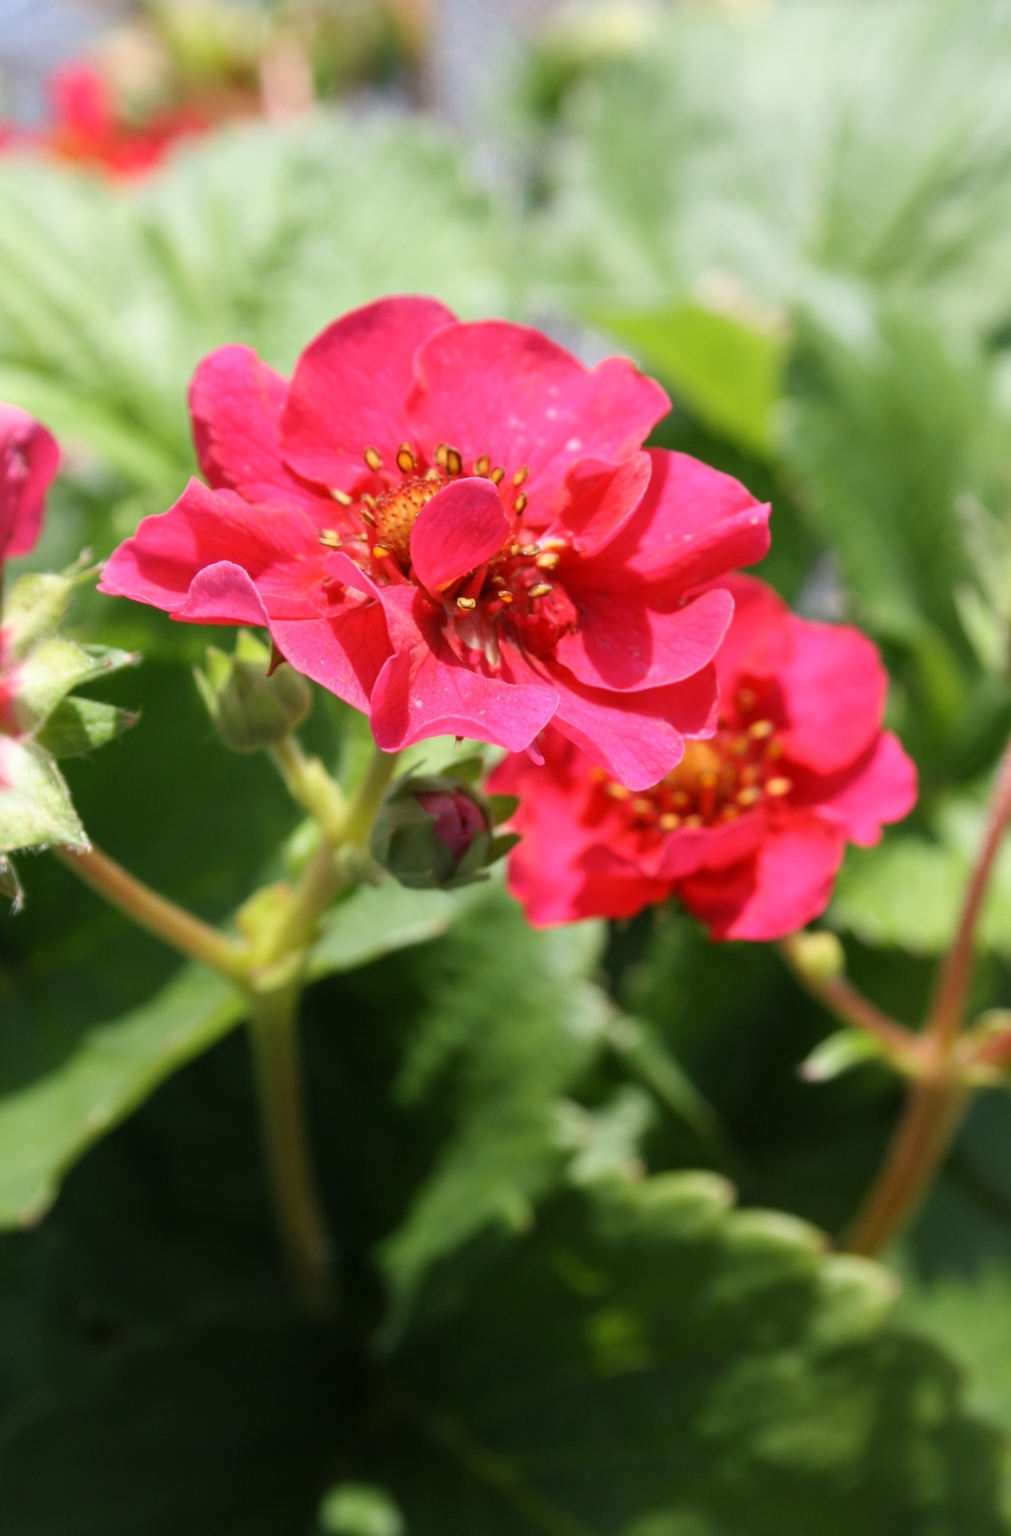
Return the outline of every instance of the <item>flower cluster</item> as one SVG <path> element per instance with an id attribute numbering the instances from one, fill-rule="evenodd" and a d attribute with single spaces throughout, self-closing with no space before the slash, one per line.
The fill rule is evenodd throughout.
<path id="1" fill-rule="evenodd" d="M 824 910 L 848 840 L 866 846 L 879 841 L 882 824 L 899 820 L 913 807 L 917 791 L 916 770 L 893 735 L 880 729 L 888 681 L 875 647 L 854 628 L 808 622 L 791 613 L 771 589 L 753 578 L 737 576 L 729 582 L 736 601 L 734 620 L 717 657 L 721 696 L 719 727 L 710 739 L 690 742 L 679 765 L 646 792 L 635 793 L 599 770 L 582 752 L 553 732 L 545 743 L 543 769 L 514 754 L 492 776 L 492 788 L 522 797 L 512 824 L 523 837 L 510 859 L 509 886 L 535 925 L 545 926 L 591 916 L 626 917 L 674 893 L 719 938 L 771 940 L 800 928 Z"/>
<path id="2" fill-rule="evenodd" d="M 516 751 L 532 748 L 549 722 L 612 777 L 635 790 L 652 786 L 681 760 L 685 739 L 709 733 L 715 721 L 716 679 L 712 661 L 730 622 L 734 602 L 719 578 L 766 553 L 768 512 L 738 482 L 684 455 L 639 447 L 670 404 L 663 390 L 620 357 L 588 369 L 539 332 L 503 322 L 460 323 L 435 300 L 393 297 L 354 311 L 329 327 L 299 358 L 290 384 L 242 346 L 225 347 L 199 366 L 190 394 L 194 433 L 206 485 L 194 479 L 169 512 L 146 519 L 106 565 L 101 590 L 156 605 L 183 621 L 265 626 L 278 650 L 293 666 L 368 715 L 377 744 L 389 752 L 441 733 L 471 736 Z"/>

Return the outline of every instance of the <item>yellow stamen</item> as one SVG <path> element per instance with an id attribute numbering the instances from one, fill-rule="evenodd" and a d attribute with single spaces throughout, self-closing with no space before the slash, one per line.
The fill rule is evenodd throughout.
<path id="1" fill-rule="evenodd" d="M 737 803 L 741 806 L 747 808 L 757 803 L 761 799 L 762 791 L 754 786 L 742 789 L 737 796 Z"/>
<path id="2" fill-rule="evenodd" d="M 528 504 L 528 499 L 526 493 L 522 493 L 516 497 L 514 505 L 514 511 L 517 516 L 522 514 Z"/>
<path id="3" fill-rule="evenodd" d="M 381 545 L 377 545 L 372 547 L 372 556 L 378 559 L 390 558 L 391 551 L 387 548 Z"/>
<path id="4" fill-rule="evenodd" d="M 661 815 L 659 819 L 659 825 L 661 830 L 667 832 L 675 830 L 681 825 L 681 818 L 677 814 L 668 812 Z"/>
<path id="5" fill-rule="evenodd" d="M 490 478 L 496 485 L 501 483 L 504 478 L 505 472 L 503 468 L 499 467 L 494 467 L 490 473 Z"/>
<path id="6" fill-rule="evenodd" d="M 486 455 L 482 455 L 475 461 L 474 468 L 475 475 L 482 477 L 487 477 L 490 467 L 490 458 Z"/>
<path id="7" fill-rule="evenodd" d="M 515 473 L 512 478 L 513 485 L 517 487 L 521 486 L 529 474 L 528 466 L 522 465 Z"/>
<path id="8" fill-rule="evenodd" d="M 765 786 L 766 791 L 770 796 L 779 797 L 789 794 L 792 789 L 792 781 L 785 777 L 775 777 L 768 780 Z"/>
<path id="9" fill-rule="evenodd" d="M 552 586 L 550 583 L 542 582 L 530 588 L 529 593 L 530 598 L 539 598 L 548 595 L 552 590 Z"/>
<path id="10" fill-rule="evenodd" d="M 458 596 L 456 600 L 457 606 L 462 609 L 468 611 L 476 608 L 476 599 L 470 597 Z"/>
<path id="11" fill-rule="evenodd" d="M 454 448 L 449 447 L 446 451 L 446 468 L 448 473 L 452 476 L 457 476 L 461 474 L 463 469 L 463 462 L 461 454 Z"/>
<path id="12" fill-rule="evenodd" d="M 337 549 L 341 547 L 342 541 L 340 536 L 336 529 L 321 529 L 318 536 L 320 544 L 325 547 Z"/>
<path id="13" fill-rule="evenodd" d="M 400 446 L 397 453 L 397 465 L 401 472 L 406 475 L 415 473 L 418 465 L 409 443 L 405 441 Z"/>
<path id="14" fill-rule="evenodd" d="M 775 728 L 773 722 L 768 720 L 760 720 L 755 722 L 748 728 L 748 733 L 752 740 L 765 740 L 773 734 Z"/>
<path id="15" fill-rule="evenodd" d="M 344 507 L 351 506 L 353 498 L 347 493 L 337 488 L 331 488 L 330 494 L 334 500 Z"/>
<path id="16" fill-rule="evenodd" d="M 383 462 L 381 457 L 377 450 L 373 447 L 368 447 L 364 453 L 364 460 L 368 468 L 374 472 L 378 472 L 382 468 Z"/>
<path id="17" fill-rule="evenodd" d="M 535 543 L 520 547 L 519 553 L 526 558 L 533 558 L 540 554 L 540 546 Z"/>
<path id="18" fill-rule="evenodd" d="M 559 554 L 555 552 L 543 553 L 537 557 L 535 563 L 538 568 L 544 570 L 548 570 L 552 569 L 558 565 L 560 558 Z"/>

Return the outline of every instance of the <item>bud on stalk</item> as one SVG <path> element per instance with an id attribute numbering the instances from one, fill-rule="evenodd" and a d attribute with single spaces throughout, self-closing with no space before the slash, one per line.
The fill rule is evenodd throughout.
<path id="1" fill-rule="evenodd" d="M 308 715 L 312 706 L 312 692 L 306 680 L 285 662 L 270 671 L 271 654 L 267 647 L 248 631 L 239 630 L 234 654 L 230 656 L 214 647 L 207 647 L 205 671 L 194 668 L 195 680 L 220 737 L 226 746 L 235 751 L 248 753 L 280 745 Z"/>
<path id="2" fill-rule="evenodd" d="M 453 889 L 488 878 L 487 870 L 519 840 L 515 834 L 495 835 L 494 829 L 514 812 L 517 802 L 514 796 L 484 795 L 472 785 L 484 768 L 479 758 L 465 760 L 445 774 L 427 775 L 410 772 L 393 783 L 373 826 L 371 848 L 372 856 L 404 886 L 422 889 Z"/>

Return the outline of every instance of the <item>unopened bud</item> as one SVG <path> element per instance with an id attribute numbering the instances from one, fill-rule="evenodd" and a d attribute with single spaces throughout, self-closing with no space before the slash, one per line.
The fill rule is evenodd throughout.
<path id="1" fill-rule="evenodd" d="M 514 810 L 514 802 L 503 797 L 486 797 L 466 781 L 480 772 L 480 761 L 460 763 L 451 774 L 434 775 L 407 774 L 393 785 L 376 819 L 370 844 L 373 857 L 407 887 L 452 889 L 487 878 L 487 868 L 519 840 L 513 834 L 496 835 L 494 828 Z"/>
<path id="2" fill-rule="evenodd" d="M 800 931 L 791 936 L 788 941 L 790 953 L 795 965 L 814 982 L 823 984 L 832 981 L 842 974 L 845 969 L 845 955 L 841 942 L 835 934 L 822 930 L 816 932 Z"/>
<path id="3" fill-rule="evenodd" d="M 221 739 L 230 749 L 241 752 L 252 752 L 280 744 L 308 715 L 312 706 L 312 692 L 305 679 L 284 661 L 271 672 L 271 652 L 248 631 L 239 631 L 234 654 L 230 656 L 213 647 L 207 647 L 205 671 L 193 669 L 197 685 Z"/>

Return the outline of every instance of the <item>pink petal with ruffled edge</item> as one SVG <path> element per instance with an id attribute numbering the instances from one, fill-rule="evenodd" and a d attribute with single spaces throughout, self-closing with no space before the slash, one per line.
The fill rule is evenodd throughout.
<path id="1" fill-rule="evenodd" d="M 318 520 L 326 514 L 328 500 L 300 482 L 283 462 L 280 429 L 281 416 L 288 390 L 288 380 L 260 361 L 253 349 L 233 344 L 213 352 L 198 365 L 189 390 L 189 404 L 195 445 L 202 472 L 212 487 L 236 490 L 248 501 L 298 505 Z"/>
<path id="2" fill-rule="evenodd" d="M 648 451 L 652 468 L 650 483 L 636 511 L 599 559 L 622 581 L 660 583 L 683 590 L 715 579 L 736 566 L 754 563 L 767 553 L 770 539 L 768 527 L 769 504 L 759 504 L 737 480 L 683 454 L 654 449 Z"/>
<path id="3" fill-rule="evenodd" d="M 785 755 L 819 773 L 832 773 L 852 763 L 870 746 L 879 730 L 889 682 L 875 645 L 855 628 L 808 622 L 790 615 L 792 646 L 790 658 L 778 675 L 791 725 L 779 736 Z"/>
<path id="4" fill-rule="evenodd" d="M 322 593 L 323 553 L 317 542 L 317 529 L 308 515 L 294 508 L 269 508 L 251 505 L 234 492 L 210 490 L 193 479 L 169 512 L 143 519 L 134 535 L 116 550 L 105 565 L 98 590 L 138 600 L 173 613 L 184 609 L 192 581 L 204 567 L 228 560 L 243 568 L 254 581 L 267 612 L 277 618 L 312 618 L 327 607 Z"/>
<path id="5" fill-rule="evenodd" d="M 34 546 L 41 531 L 46 494 L 59 468 L 60 450 L 51 433 L 27 413 L 14 406 L 0 405 L 0 560 L 27 554 Z"/>
<path id="6" fill-rule="evenodd" d="M 560 668 L 547 667 L 547 674 L 559 687 L 559 704 L 552 723 L 617 781 L 635 792 L 655 785 L 683 758 L 685 736 L 710 735 L 715 728 L 718 703 L 715 669 L 710 665 L 683 681 L 664 688 L 621 694 L 583 687 Z"/>
<path id="7" fill-rule="evenodd" d="M 384 609 L 373 601 L 362 602 L 351 599 L 332 618 L 294 621 L 274 620 L 270 626 L 273 639 L 286 659 L 296 669 L 365 714 L 369 712 L 371 695 L 377 679 L 391 652 Z"/>
<path id="8" fill-rule="evenodd" d="M 415 362 L 417 381 L 408 402 L 416 439 L 433 445 L 444 439 L 460 451 L 467 467 L 484 454 L 511 474 L 525 465 L 530 472 L 523 488 L 531 503 L 528 517 L 539 526 L 553 514 L 553 498 L 575 458 L 624 459 L 638 450 L 644 437 L 671 406 L 665 391 L 623 358 L 609 358 L 591 371 L 540 332 L 499 320 L 455 325 L 433 333 L 420 348 Z"/>
<path id="9" fill-rule="evenodd" d="M 432 332 L 455 321 L 450 311 L 433 299 L 393 296 L 353 310 L 324 330 L 301 354 L 292 378 L 282 419 L 282 439 L 286 462 L 304 478 L 349 491 L 365 472 L 362 455 L 367 447 L 374 447 L 391 466 L 401 440 L 416 440 L 404 403 L 414 380 L 413 363 L 418 348 Z"/>
<path id="10" fill-rule="evenodd" d="M 545 532 L 544 538 L 561 537 L 581 555 L 588 557 L 604 548 L 624 526 L 639 505 L 648 486 L 652 467 L 650 455 L 641 451 L 619 465 L 595 459 L 580 460 L 568 473 L 554 520 Z"/>
<path id="11" fill-rule="evenodd" d="M 563 635 L 556 648 L 557 659 L 582 683 L 590 687 L 627 691 L 659 688 L 687 678 L 712 660 L 731 623 L 734 602 L 728 592 L 713 588 L 685 607 L 664 613 L 647 607 L 648 594 L 583 588 L 578 567 L 566 585 L 579 613 L 579 630 Z"/>
<path id="12" fill-rule="evenodd" d="M 488 479 L 468 478 L 452 482 L 423 506 L 412 528 L 410 542 L 412 573 L 433 596 L 460 577 L 482 565 L 500 550 L 511 527 L 497 489 Z"/>
<path id="13" fill-rule="evenodd" d="M 831 896 L 832 885 L 845 851 L 843 832 L 824 823 L 816 816 L 794 811 L 767 839 L 752 859 L 727 871 L 697 874 L 677 884 L 676 893 L 690 911 L 710 927 L 712 938 L 768 942 L 798 930 L 823 912 Z"/>
<path id="14" fill-rule="evenodd" d="M 268 617 L 262 598 L 248 573 L 241 567 L 229 561 L 221 561 L 203 568 L 193 578 L 182 606 L 173 612 L 173 618 L 193 623 L 268 626 Z"/>
<path id="15" fill-rule="evenodd" d="M 794 803 L 815 803 L 820 815 L 840 826 L 849 840 L 861 846 L 872 846 L 880 840 L 882 825 L 902 820 L 915 805 L 918 793 L 918 777 L 915 765 L 891 732 L 881 734 L 857 769 L 838 776 L 837 781 L 823 779 L 801 780 L 795 783 Z"/>

